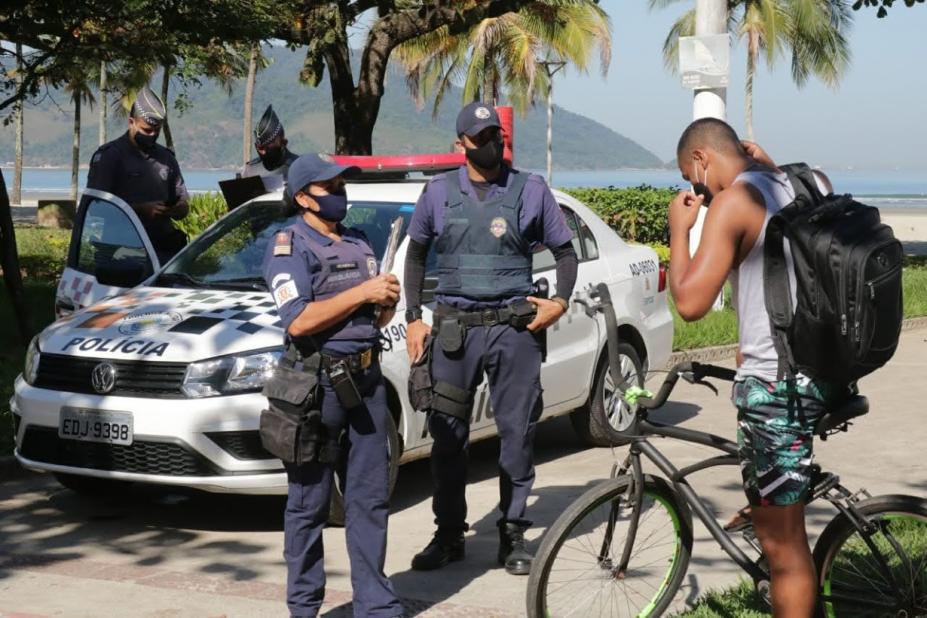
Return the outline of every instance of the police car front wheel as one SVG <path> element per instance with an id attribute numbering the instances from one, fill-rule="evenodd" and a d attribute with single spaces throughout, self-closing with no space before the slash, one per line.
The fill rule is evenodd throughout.
<path id="1" fill-rule="evenodd" d="M 604 353 L 597 367 L 592 389 L 586 405 L 574 411 L 570 416 L 574 428 L 585 443 L 591 446 L 611 446 L 626 443 L 627 439 L 622 431 L 630 421 L 634 413 L 633 408 L 621 398 L 626 389 L 635 385 L 642 387 L 645 379 L 642 362 L 636 349 L 628 343 L 619 343 L 618 348 L 620 376 L 616 383 L 610 374 L 607 359 Z"/>

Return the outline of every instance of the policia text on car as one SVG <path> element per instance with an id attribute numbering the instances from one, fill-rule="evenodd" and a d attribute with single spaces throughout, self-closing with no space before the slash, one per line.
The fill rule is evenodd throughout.
<path id="1" fill-rule="evenodd" d="M 395 275 L 377 275 L 377 261 L 363 232 L 340 225 L 348 210 L 343 177 L 358 172 L 357 168 L 336 165 L 329 158 L 310 153 L 295 160 L 287 174 L 288 193 L 304 216 L 275 235 L 265 255 L 264 275 L 286 330 L 286 351 L 273 378 L 264 389 L 271 407 L 261 417 L 261 437 L 267 449 L 284 460 L 288 478 L 284 556 L 288 566 L 287 603 L 292 616 L 317 616 L 325 591 L 322 533 L 327 518 L 335 466 L 344 471 L 347 546 L 350 557 L 354 616 L 391 617 L 401 615 L 402 608 L 384 571 L 388 509 L 387 398 L 378 360 L 378 328 L 392 319 L 400 289 Z"/>
<path id="2" fill-rule="evenodd" d="M 476 102 L 465 107 L 457 118 L 457 136 L 467 158 L 466 166 L 431 180 L 420 197 L 410 224 L 404 281 L 408 308 L 408 351 L 414 363 L 410 393 L 416 396 L 419 409 L 427 408 L 433 442 L 431 464 L 435 490 L 433 502 L 437 532 L 429 545 L 412 560 L 413 569 L 431 570 L 464 557 L 464 533 L 467 529 L 465 493 L 470 415 L 476 388 L 485 372 L 501 442 L 500 475 L 499 561 L 512 574 L 528 574 L 531 560 L 524 541 L 526 503 L 534 480 L 533 441 L 536 423 L 542 411 L 540 368 L 543 356 L 541 333 L 564 314 L 576 280 L 577 260 L 566 221 L 548 187 L 540 177 L 520 172 L 503 163 L 503 139 L 498 115 L 492 107 Z M 550 247 L 556 259 L 557 289 L 553 300 L 532 296 L 532 253 L 540 245 Z M 426 256 L 433 241 L 436 249 L 438 277 L 433 337 L 426 340 L 430 328 L 422 322 L 420 308 Z"/>

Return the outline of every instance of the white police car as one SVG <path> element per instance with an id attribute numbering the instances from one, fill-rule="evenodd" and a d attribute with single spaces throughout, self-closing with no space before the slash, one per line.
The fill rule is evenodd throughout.
<path id="1" fill-rule="evenodd" d="M 53 472 L 68 488 L 93 492 L 123 480 L 182 486 L 217 492 L 271 494 L 287 492 L 281 464 L 262 449 L 257 429 L 260 410 L 267 404 L 260 391 L 281 352 L 283 334 L 273 299 L 263 283 L 261 265 L 269 239 L 295 217 L 277 192 L 246 203 L 220 219 L 161 269 L 141 224 L 130 207 L 112 195 L 88 189 L 80 203 L 66 268 L 56 295 L 60 319 L 45 329 L 31 344 L 11 402 L 16 434 L 16 456 L 25 467 Z M 647 367 L 662 367 L 671 351 L 672 321 L 666 302 L 665 276 L 652 249 L 626 244 L 585 206 L 568 195 L 554 191 L 571 228 L 580 261 L 575 296 L 582 297 L 589 284 L 608 283 L 620 326 L 622 370 L 628 380 L 640 382 Z M 604 321 L 600 314 L 592 319 L 576 304 L 548 333 L 548 358 L 542 369 L 546 418 L 570 413 L 579 432 L 591 444 L 607 444 L 612 420 L 604 412 L 616 389 L 606 370 Z M 431 442 L 423 415 L 409 408 L 406 391 L 409 366 L 405 345 L 404 305 L 401 300 L 396 319 L 382 331 L 384 351 L 382 362 L 395 429 L 390 438 L 394 473 L 400 463 L 429 456 Z M 398 215 L 409 221 L 425 180 L 350 182 L 348 224 L 363 229 L 379 256 L 384 251 L 390 224 Z M 473 440 L 496 434 L 485 383 L 477 393 L 472 419 Z M 535 278 L 547 277 L 554 288 L 555 272 L 552 254 L 546 248 L 534 255 Z M 395 272 L 401 277 L 406 242 L 398 250 Z"/>

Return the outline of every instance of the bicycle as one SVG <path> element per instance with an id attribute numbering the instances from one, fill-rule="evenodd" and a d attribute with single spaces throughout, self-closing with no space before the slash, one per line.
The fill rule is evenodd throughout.
<path id="1" fill-rule="evenodd" d="M 609 479 L 598 484 L 574 501 L 549 528 L 534 559 L 527 590 L 528 617 L 603 616 L 659 616 L 670 606 L 686 574 L 692 547 L 692 510 L 729 557 L 752 579 L 760 595 L 769 603 L 769 573 L 750 521 L 739 531 L 758 556 L 750 558 L 711 513 L 685 478 L 693 473 L 720 466 L 738 465 L 737 444 L 717 435 L 650 421 L 647 412 L 663 406 L 679 378 L 715 389 L 705 378 L 733 381 L 734 370 L 692 362 L 679 364 L 669 372 L 656 397 L 641 397 L 620 420 L 620 429 L 631 447 L 622 465 L 614 465 Z M 812 552 L 820 584 L 818 614 L 829 618 L 851 616 L 927 617 L 927 500 L 905 495 L 872 496 L 864 490 L 853 493 L 841 485 L 839 477 L 815 465 L 807 503 L 823 498 L 839 511 L 824 529 Z M 723 453 L 678 470 L 647 438 L 652 436 L 672 438 L 716 449 Z M 839 408 L 823 415 L 814 432 L 822 438 L 848 429 L 850 420 L 868 413 L 868 400 L 856 395 Z M 643 473 L 641 457 L 649 459 L 667 478 Z M 603 300 L 597 307 L 586 306 L 589 314 L 610 303 L 602 285 L 593 297 Z"/>

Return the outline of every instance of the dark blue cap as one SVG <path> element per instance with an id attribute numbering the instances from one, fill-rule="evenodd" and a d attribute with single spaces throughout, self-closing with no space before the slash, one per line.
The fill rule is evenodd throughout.
<path id="1" fill-rule="evenodd" d="M 474 102 L 465 106 L 458 115 L 456 123 L 457 136 L 464 135 L 472 137 L 476 135 L 483 130 L 490 127 L 496 127 L 501 128 L 501 124 L 497 112 L 493 106 L 482 102 Z"/>
<path id="2" fill-rule="evenodd" d="M 323 154 L 309 153 L 298 157 L 290 166 L 287 172 L 287 191 L 291 197 L 306 188 L 310 183 L 327 181 L 340 175 L 347 177 L 358 174 L 361 170 L 358 166 L 338 165 L 329 155 Z"/>

